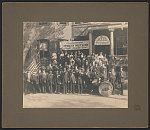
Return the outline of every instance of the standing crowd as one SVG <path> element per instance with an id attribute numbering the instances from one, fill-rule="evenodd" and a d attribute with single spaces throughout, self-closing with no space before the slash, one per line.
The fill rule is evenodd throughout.
<path id="1" fill-rule="evenodd" d="M 121 94 L 123 94 L 122 79 L 124 77 L 122 74 L 123 71 L 122 68 L 117 73 L 114 67 L 112 67 L 107 58 L 102 53 L 101 51 L 99 55 L 98 54 L 86 55 L 83 53 L 79 51 L 72 52 L 68 53 L 67 51 L 62 51 L 59 53 L 55 53 L 51 56 L 49 65 L 47 67 L 43 67 L 39 69 L 38 73 L 32 73 L 29 71 L 26 73 L 24 73 L 24 91 L 26 94 L 29 93 L 58 93 L 56 94 L 63 93 L 65 94 L 70 93 L 77 93 L 82 94 L 84 89 L 84 88 L 89 87 L 90 83 L 95 79 L 99 79 L 102 81 L 109 80 L 112 84 L 114 87 L 116 82 L 121 85 L 120 90 L 121 90 Z"/>

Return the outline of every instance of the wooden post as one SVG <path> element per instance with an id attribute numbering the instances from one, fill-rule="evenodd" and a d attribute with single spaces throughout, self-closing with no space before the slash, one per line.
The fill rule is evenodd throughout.
<path id="1" fill-rule="evenodd" d="M 110 53 L 111 57 L 114 56 L 114 29 L 109 29 L 110 33 Z"/>
<path id="2" fill-rule="evenodd" d="M 92 30 L 90 30 L 89 33 L 89 55 L 92 55 L 92 50 L 93 52 L 92 48 L 93 50 L 92 39 Z"/>

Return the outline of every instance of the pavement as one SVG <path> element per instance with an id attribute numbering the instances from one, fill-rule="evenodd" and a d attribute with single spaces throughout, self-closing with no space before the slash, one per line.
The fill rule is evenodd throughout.
<path id="1" fill-rule="evenodd" d="M 31 94 L 23 95 L 23 108 L 128 108 L 128 90 L 124 90 L 124 95 L 120 95 L 116 94 L 117 95 L 112 95 L 109 97 L 105 97 L 97 95 L 83 94 L 55 94 L 43 93 Z"/>

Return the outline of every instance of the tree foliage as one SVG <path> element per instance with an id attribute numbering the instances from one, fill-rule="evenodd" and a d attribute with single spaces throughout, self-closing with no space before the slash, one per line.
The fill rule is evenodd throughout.
<path id="1" fill-rule="evenodd" d="M 24 22 L 23 25 L 23 49 L 24 47 L 23 54 L 23 61 L 25 61 L 25 58 L 27 54 L 29 49 L 33 49 L 31 48 L 35 45 L 32 44 L 36 44 L 36 41 L 40 39 L 49 39 L 51 42 L 51 40 L 61 38 L 64 32 L 63 33 L 63 29 L 66 27 L 63 25 L 59 25 L 59 27 L 57 22 L 50 22 L 46 23 L 42 22 Z"/>

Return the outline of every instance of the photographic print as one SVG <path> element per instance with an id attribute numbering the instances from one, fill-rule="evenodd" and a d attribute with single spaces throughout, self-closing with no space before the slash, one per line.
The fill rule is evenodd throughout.
<path id="1" fill-rule="evenodd" d="M 23 108 L 128 108 L 128 22 L 23 22 L 23 83 Z"/>

